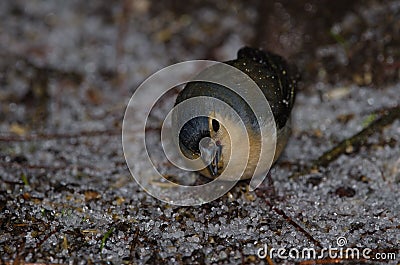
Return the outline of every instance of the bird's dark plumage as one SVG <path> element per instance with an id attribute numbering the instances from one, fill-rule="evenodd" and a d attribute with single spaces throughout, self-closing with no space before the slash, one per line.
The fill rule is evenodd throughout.
<path id="1" fill-rule="evenodd" d="M 252 48 L 244 47 L 238 51 L 238 59 L 224 62 L 240 70 L 249 76 L 258 85 L 270 104 L 278 130 L 284 127 L 289 118 L 294 102 L 296 85 L 298 78 L 292 71 L 283 58 L 275 54 Z M 193 97 L 202 96 L 214 97 L 223 101 L 228 104 L 237 111 L 244 123 L 252 127 L 253 130 L 257 130 L 258 125 L 257 120 L 251 109 L 243 99 L 231 90 L 223 86 L 207 82 L 189 82 L 179 94 L 176 100 L 176 104 Z M 207 117 L 196 117 L 184 125 L 179 135 L 180 143 L 184 145 L 191 152 L 199 154 L 199 143 L 202 138 L 209 136 L 209 121 Z"/>

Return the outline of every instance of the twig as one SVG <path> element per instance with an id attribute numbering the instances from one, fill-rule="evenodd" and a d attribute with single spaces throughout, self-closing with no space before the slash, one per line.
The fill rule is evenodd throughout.
<path id="1" fill-rule="evenodd" d="M 278 208 L 274 206 L 272 206 L 272 209 L 278 214 L 282 216 L 285 220 L 302 233 L 307 237 L 307 239 L 314 243 L 314 244 L 320 248 L 323 248 L 322 244 L 317 240 L 308 232 L 303 228 L 289 216 L 281 209 Z"/>
<path id="2" fill-rule="evenodd" d="M 34 62 L 33 60 L 29 59 L 27 55 L 22 55 L 13 53 L 11 54 L 6 54 L 2 52 L 0 56 L 4 57 L 5 56 L 11 56 L 11 60 L 18 62 L 18 61 L 22 62 L 27 65 L 26 66 L 31 68 L 35 71 L 41 73 L 45 73 L 46 76 L 54 76 L 58 77 L 65 78 L 76 81 L 78 83 L 83 82 L 81 81 L 85 78 L 83 74 L 79 72 L 71 70 L 65 70 L 59 69 L 55 67 L 47 65 L 41 65 Z"/>
<path id="3" fill-rule="evenodd" d="M 4 135 L 0 135 L 0 142 L 2 141 L 11 142 L 9 141 L 16 142 L 22 142 L 42 140 L 65 139 L 78 138 L 83 137 L 106 136 L 122 134 L 120 129 L 117 130 L 109 130 L 89 131 L 85 131 L 77 133 L 66 133 L 44 134 L 33 134 L 24 136 Z"/>
<path id="4" fill-rule="evenodd" d="M 35 249 L 37 249 L 41 247 L 50 237 L 58 232 L 59 228 L 57 228 L 53 230 L 48 234 L 46 235 L 45 236 L 42 240 L 37 243 Z"/>
<path id="5" fill-rule="evenodd" d="M 342 141 L 337 145 L 320 156 L 319 158 L 312 162 L 311 166 L 308 167 L 302 171 L 293 174 L 288 178 L 295 178 L 304 175 L 309 174 L 313 170 L 315 170 L 321 167 L 326 167 L 332 162 L 337 159 L 340 155 L 345 154 L 350 152 L 348 151 L 354 152 L 359 149 L 367 143 L 368 137 L 372 135 L 377 132 L 381 132 L 386 126 L 394 122 L 395 120 L 400 119 L 400 105 L 392 108 L 384 110 L 380 118 L 377 119 L 371 123 L 365 128 L 361 131 L 354 135 Z"/>
<path id="6" fill-rule="evenodd" d="M 115 129 L 113 130 L 102 130 L 86 131 L 75 133 L 55 133 L 45 134 L 41 133 L 28 135 L 24 136 L 8 135 L 0 135 L 0 142 L 20 142 L 39 141 L 43 141 L 63 139 L 69 139 L 85 137 L 109 136 L 110 136 L 123 134 L 121 129 Z M 146 132 L 155 131 L 160 131 L 162 127 L 146 127 Z M 130 131 L 132 133 L 136 133 L 140 131 Z"/>
<path id="7" fill-rule="evenodd" d="M 79 171 L 83 171 L 87 169 L 93 170 L 98 172 L 103 171 L 99 168 L 95 167 L 91 165 L 78 165 L 74 164 L 58 166 L 39 164 L 33 165 L 35 164 L 23 164 L 16 162 L 6 162 L 0 161 L 0 167 L 9 168 L 11 167 L 19 169 L 36 170 L 43 170 L 54 171 L 72 169 L 78 169 Z M 27 184 L 24 179 L 23 182 L 25 185 Z"/>
<path id="8" fill-rule="evenodd" d="M 317 240 L 308 232 L 296 222 L 281 209 L 273 205 L 273 203 L 269 200 L 267 200 L 265 196 L 267 194 L 264 192 L 257 192 L 256 190 L 256 194 L 260 197 L 262 197 L 267 205 L 268 206 L 273 210 L 279 215 L 281 216 L 290 224 L 307 237 L 308 240 L 312 242 L 317 246 L 322 249 L 323 247 L 321 243 Z"/>

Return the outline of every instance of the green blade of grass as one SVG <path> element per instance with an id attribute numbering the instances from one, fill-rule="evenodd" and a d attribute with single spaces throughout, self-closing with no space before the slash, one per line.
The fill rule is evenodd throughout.
<path id="1" fill-rule="evenodd" d="M 29 186 L 29 182 L 27 177 L 23 172 L 21 175 L 21 178 L 25 186 Z"/>
<path id="2" fill-rule="evenodd" d="M 100 248 L 100 252 L 102 252 L 103 248 L 104 248 L 107 241 L 109 237 L 110 237 L 114 230 L 114 227 L 111 227 L 104 235 L 101 241 Z"/>

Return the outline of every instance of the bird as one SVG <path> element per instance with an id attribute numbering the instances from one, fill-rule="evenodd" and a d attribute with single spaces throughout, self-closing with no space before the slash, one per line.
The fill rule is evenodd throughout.
<path id="1" fill-rule="evenodd" d="M 231 151 L 239 152 L 238 159 L 248 159 L 248 163 L 240 179 L 247 179 L 252 178 L 259 159 L 261 137 L 259 124 L 255 115 L 247 103 L 238 94 L 223 86 L 215 83 L 200 81 L 193 81 L 187 83 L 183 89 L 179 92 L 175 102 L 175 106 L 189 99 L 201 96 L 212 97 L 223 101 L 238 113 L 248 132 L 250 149 L 248 157 L 246 153 L 241 154 L 241 142 L 232 143 L 226 127 L 210 115 L 195 117 L 185 123 L 180 129 L 178 138 L 180 151 L 189 159 L 200 158 L 202 153 L 212 155 L 211 162 L 198 172 L 202 175 L 212 179 L 217 178 L 225 168 L 230 157 Z M 295 67 L 288 64 L 284 58 L 269 51 L 245 46 L 238 51 L 236 59 L 223 62 L 228 65 L 232 66 L 246 74 L 256 83 L 268 101 L 276 124 L 276 147 L 273 162 L 278 159 L 286 144 L 290 135 L 290 118 L 295 99 L 297 87 L 300 77 Z M 200 145 L 201 140 L 207 137 L 214 140 L 215 145 L 211 147 Z M 234 134 L 238 125 L 232 124 Z M 190 108 L 201 108 L 203 106 L 195 105 Z M 177 130 L 176 125 L 172 124 L 173 129 Z M 227 114 L 223 113 L 218 113 L 222 117 Z M 231 161 L 234 167 L 236 161 Z M 186 109 L 183 111 L 191 111 L 191 109 Z"/>

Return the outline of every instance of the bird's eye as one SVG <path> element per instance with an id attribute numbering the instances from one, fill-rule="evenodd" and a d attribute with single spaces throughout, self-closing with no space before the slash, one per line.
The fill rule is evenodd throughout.
<path id="1" fill-rule="evenodd" d="M 214 119 L 212 121 L 212 127 L 215 132 L 219 132 L 218 131 L 220 127 L 220 125 L 218 121 Z"/>

